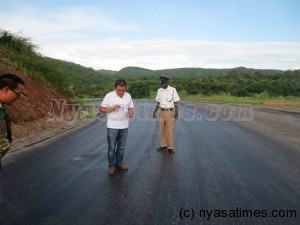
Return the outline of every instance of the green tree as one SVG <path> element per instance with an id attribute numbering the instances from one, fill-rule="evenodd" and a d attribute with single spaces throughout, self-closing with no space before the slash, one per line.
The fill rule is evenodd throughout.
<path id="1" fill-rule="evenodd" d="M 132 83 L 129 88 L 129 91 L 133 98 L 146 98 L 150 97 L 150 89 L 148 85 L 146 83 L 142 82 L 135 82 L 137 83 Z"/>

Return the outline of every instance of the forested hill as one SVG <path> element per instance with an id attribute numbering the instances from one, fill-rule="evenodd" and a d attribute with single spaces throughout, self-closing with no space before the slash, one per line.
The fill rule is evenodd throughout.
<path id="1" fill-rule="evenodd" d="M 124 77 L 133 76 L 152 76 L 154 71 L 152 70 L 142 68 L 138 67 L 126 67 L 122 69 L 114 74 L 114 76 L 121 77 L 126 78 Z"/>
<path id="2" fill-rule="evenodd" d="M 90 97 L 97 97 L 102 96 L 113 88 L 113 82 L 114 78 L 93 69 L 82 66 L 78 64 L 48 57 L 40 55 L 37 51 L 38 47 L 30 39 L 19 34 L 14 34 L 0 29 L 0 70 L 7 72 L 12 72 L 16 71 L 28 77 L 40 82 L 48 84 L 68 97 L 79 97 L 83 98 Z"/>
<path id="3" fill-rule="evenodd" d="M 179 68 L 173 69 L 155 70 L 151 70 L 143 68 L 137 67 L 126 67 L 115 73 L 114 72 L 114 76 L 118 76 L 124 78 L 130 76 L 141 76 L 139 77 L 147 76 L 160 77 L 158 76 L 177 77 L 184 77 L 189 76 L 187 77 L 201 76 L 205 77 L 212 76 L 222 76 L 226 75 L 230 71 L 235 71 L 238 73 L 250 74 L 252 75 L 258 73 L 267 75 L 271 75 L 275 73 L 284 72 L 280 70 L 262 69 L 254 69 L 242 67 L 240 67 L 229 69 L 220 69 L 198 68 Z"/>
<path id="4" fill-rule="evenodd" d="M 164 76 L 171 77 L 171 85 L 177 88 L 182 93 L 189 95 L 199 94 L 208 95 L 217 95 L 254 96 L 257 94 L 264 93 L 271 96 L 300 96 L 300 70 L 291 71 L 250 69 L 241 67 L 230 69 L 179 68 L 175 69 L 157 70 L 135 67 L 125 67 L 119 71 L 103 70 L 96 70 L 74 63 L 42 56 L 36 50 L 36 45 L 28 38 L 9 33 L 0 29 L 0 69 L 6 72 L 13 71 L 18 71 L 27 76 L 34 79 L 48 84 L 63 93 L 66 97 L 79 98 L 102 97 L 108 92 L 114 89 L 114 83 L 117 79 L 122 78 L 128 82 L 128 91 L 136 98 L 146 98 L 156 91 L 159 86 L 159 76 Z"/>
<path id="5" fill-rule="evenodd" d="M 55 59 L 47 57 L 43 57 L 43 61 L 45 65 L 51 67 L 54 72 L 59 75 L 62 80 L 61 84 L 58 84 L 58 88 L 59 86 L 67 96 L 82 98 L 89 97 L 97 97 L 102 96 L 113 88 L 113 82 L 114 78 L 108 75 L 90 68 L 85 67 L 74 63 L 62 60 Z M 50 80 L 50 77 L 47 79 Z"/>
<path id="6" fill-rule="evenodd" d="M 117 71 L 102 69 L 96 71 L 102 73 L 100 74 L 110 75 L 114 75 Z"/>

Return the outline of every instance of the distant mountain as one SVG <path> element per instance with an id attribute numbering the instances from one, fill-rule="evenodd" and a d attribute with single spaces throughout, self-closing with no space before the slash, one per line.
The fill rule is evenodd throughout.
<path id="1" fill-rule="evenodd" d="M 190 76 L 188 77 L 197 76 L 224 76 L 230 71 L 235 71 L 238 73 L 243 73 L 254 74 L 258 72 L 260 72 L 266 74 L 272 74 L 276 72 L 283 72 L 280 70 L 270 70 L 256 69 L 241 67 L 234 68 L 228 69 L 222 69 L 200 68 L 177 68 L 173 69 L 155 70 L 151 70 L 143 68 L 137 67 L 125 67 L 119 71 L 114 74 L 114 75 L 119 77 L 146 76 L 153 76 L 158 77 L 160 76 L 175 77 Z"/>
<path id="2" fill-rule="evenodd" d="M 113 74 L 117 73 L 117 71 L 109 70 L 101 69 L 96 71 L 102 73 L 100 74 L 109 75 L 115 75 Z"/>
<path id="3" fill-rule="evenodd" d="M 125 67 L 114 74 L 114 76 L 119 77 L 126 77 L 143 76 L 151 76 L 153 72 L 153 70 L 145 69 L 140 67 L 136 67 L 130 66 L 129 67 Z"/>
<path id="4" fill-rule="evenodd" d="M 240 67 L 235 67 L 237 68 L 233 68 L 229 70 L 234 70 L 239 73 L 246 73 L 255 74 L 257 72 L 263 72 L 265 74 L 272 74 L 280 72 L 283 72 L 283 70 L 269 69 L 256 69 L 252 68 Z"/>
<path id="5" fill-rule="evenodd" d="M 178 68 L 174 69 L 170 69 L 160 70 L 155 71 L 153 75 L 156 76 L 178 77 L 185 76 L 222 76 L 226 74 L 228 70 L 226 69 L 214 69 L 196 68 Z"/>
<path id="6" fill-rule="evenodd" d="M 152 70 L 142 68 L 138 67 L 126 67 L 122 69 L 113 75 L 120 77 L 135 76 L 151 76 L 154 71 Z"/>
<path id="7" fill-rule="evenodd" d="M 125 67 L 119 71 L 105 70 L 95 70 L 75 63 L 43 56 L 36 52 L 36 46 L 27 39 L 0 29 L 0 73 L 5 73 L 9 71 L 17 71 L 23 74 L 23 77 L 30 77 L 34 80 L 43 82 L 55 89 L 67 97 L 80 98 L 102 97 L 114 88 L 115 81 L 119 78 L 124 78 L 129 84 L 128 88 L 141 93 L 148 90 L 149 91 L 155 92 L 159 86 L 158 76 L 176 77 L 176 79 L 172 79 L 172 84 L 180 91 L 184 91 L 188 94 L 195 94 L 200 93 L 205 95 L 229 93 L 234 96 L 251 96 L 265 92 L 270 96 L 300 96 L 300 70 L 265 70 L 240 67 L 228 69 L 198 68 L 178 68 L 159 70 L 153 70 L 137 67 Z M 42 98 L 47 100 L 48 90 L 38 89 Z M 43 93 L 47 93 L 45 97 Z"/>

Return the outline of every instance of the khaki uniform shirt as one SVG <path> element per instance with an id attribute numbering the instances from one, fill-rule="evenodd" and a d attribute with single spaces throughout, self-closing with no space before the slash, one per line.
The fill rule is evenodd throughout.
<path id="1" fill-rule="evenodd" d="M 165 89 L 161 88 L 158 89 L 157 94 L 155 100 L 160 103 L 160 107 L 165 109 L 174 108 L 174 102 L 176 102 L 180 101 L 180 99 L 176 90 L 174 87 L 169 86 Z"/>

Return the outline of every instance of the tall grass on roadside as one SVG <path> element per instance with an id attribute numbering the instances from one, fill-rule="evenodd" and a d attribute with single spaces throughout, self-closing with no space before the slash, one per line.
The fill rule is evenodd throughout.
<path id="1" fill-rule="evenodd" d="M 0 29 L 0 66 L 5 70 L 17 70 L 21 71 L 25 75 L 29 75 L 34 79 L 42 81 L 51 85 L 64 93 L 66 90 L 65 80 L 61 73 L 56 71 L 52 64 L 48 63 L 45 58 L 38 53 L 38 46 L 32 43 L 31 38 L 25 37 L 21 32 L 17 33 L 13 33 Z"/>
<path id="2" fill-rule="evenodd" d="M 4 30 L 0 30 L 0 45 L 2 45 L 6 47 L 8 49 L 18 53 L 37 54 L 36 50 L 38 49 L 38 46 L 32 43 L 31 38 L 27 37 L 24 37 L 21 32 L 14 34 L 10 32 Z"/>
<path id="3" fill-rule="evenodd" d="M 267 102 L 275 102 L 296 103 L 300 103 L 300 97 L 291 96 L 287 96 L 271 97 L 269 96 L 268 92 L 262 92 L 251 97 L 243 97 L 233 96 L 229 94 L 211 95 L 205 95 L 201 94 L 191 95 L 188 94 L 184 91 L 180 91 L 179 94 L 182 100 L 194 101 L 203 102 L 212 102 L 225 103 L 246 104 L 258 105 L 263 104 Z"/>

